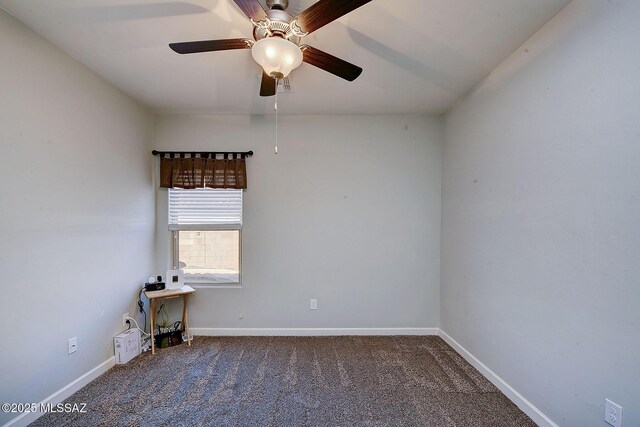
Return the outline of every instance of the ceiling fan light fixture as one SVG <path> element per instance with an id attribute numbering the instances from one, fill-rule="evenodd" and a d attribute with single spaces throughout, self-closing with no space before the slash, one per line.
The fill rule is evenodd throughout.
<path id="1" fill-rule="evenodd" d="M 257 41 L 252 48 L 252 55 L 254 59 L 263 69 L 267 75 L 272 76 L 276 75 L 280 78 L 287 77 L 293 70 L 301 65 L 303 58 L 302 51 L 297 45 L 290 41 L 279 37 L 270 37 Z"/>

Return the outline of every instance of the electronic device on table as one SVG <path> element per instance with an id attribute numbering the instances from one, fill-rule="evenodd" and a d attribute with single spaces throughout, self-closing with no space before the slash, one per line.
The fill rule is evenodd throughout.
<path id="1" fill-rule="evenodd" d="M 164 282 L 162 280 L 162 276 L 157 276 L 157 278 L 152 276 L 150 276 L 147 283 L 145 283 L 145 291 L 153 291 L 164 290 L 166 286 Z"/>
<path id="2" fill-rule="evenodd" d="M 177 269 L 172 270 L 168 270 L 166 274 L 167 280 L 166 289 L 181 289 L 184 285 L 184 274 L 183 270 Z"/>

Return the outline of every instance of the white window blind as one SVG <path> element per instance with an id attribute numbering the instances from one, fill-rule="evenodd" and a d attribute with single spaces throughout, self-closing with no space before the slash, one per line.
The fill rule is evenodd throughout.
<path id="1" fill-rule="evenodd" d="M 169 230 L 207 230 L 240 229 L 242 225 L 242 190 L 238 189 L 169 189 L 169 201 L 168 218 Z"/>

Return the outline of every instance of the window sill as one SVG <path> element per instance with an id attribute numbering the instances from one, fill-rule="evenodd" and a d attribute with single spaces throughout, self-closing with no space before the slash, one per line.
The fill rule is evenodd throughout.
<path id="1" fill-rule="evenodd" d="M 236 283 L 228 284 L 214 283 L 192 282 L 186 282 L 184 283 L 195 289 L 242 289 L 241 284 Z"/>

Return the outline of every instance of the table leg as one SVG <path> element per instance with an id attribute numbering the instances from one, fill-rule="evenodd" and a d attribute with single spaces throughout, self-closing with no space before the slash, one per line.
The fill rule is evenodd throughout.
<path id="1" fill-rule="evenodd" d="M 155 298 L 151 298 L 153 299 L 150 299 L 150 320 L 151 324 L 150 328 L 151 336 L 151 346 L 152 354 L 155 354 L 154 332 L 155 330 L 155 311 L 156 313 L 155 304 Z"/>
<path id="2" fill-rule="evenodd" d="M 184 302 L 183 311 L 183 323 L 187 336 L 187 341 L 189 346 L 191 346 L 190 332 L 189 329 L 188 313 L 187 308 L 188 300 L 188 296 L 186 293 L 183 297 Z"/>
<path id="3" fill-rule="evenodd" d="M 186 313 L 186 309 L 187 295 L 183 295 L 183 308 L 181 324 L 182 329 L 183 333 L 186 329 L 185 321 Z"/>

